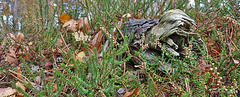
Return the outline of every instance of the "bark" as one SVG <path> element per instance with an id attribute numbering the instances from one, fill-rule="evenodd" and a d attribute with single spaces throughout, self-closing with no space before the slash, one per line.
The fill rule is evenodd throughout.
<path id="1" fill-rule="evenodd" d="M 18 28 L 18 0 L 13 0 L 15 1 L 12 1 L 13 7 L 12 5 L 13 12 L 12 10 L 13 14 L 12 12 L 13 18 L 13 30 L 16 35 L 16 31 Z"/>

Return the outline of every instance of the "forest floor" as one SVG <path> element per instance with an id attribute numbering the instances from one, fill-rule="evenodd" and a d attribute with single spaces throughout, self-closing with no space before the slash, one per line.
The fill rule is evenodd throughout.
<path id="1" fill-rule="evenodd" d="M 194 96 L 240 96 L 240 62 L 239 64 L 240 56 L 240 24 L 239 3 L 229 1 L 224 8 L 219 5 L 213 5 L 216 3 L 206 3 L 206 8 L 195 5 L 195 8 L 188 8 L 181 5 L 180 1 L 174 5 L 163 6 L 165 3 L 159 3 L 159 11 L 153 10 L 153 1 L 148 1 L 133 3 L 133 1 L 122 2 L 121 0 L 117 1 L 99 0 L 78 3 L 83 7 L 80 9 L 86 12 L 79 17 L 80 12 L 76 9 L 69 7 L 66 9 L 59 3 L 59 8 L 55 8 L 54 11 L 48 11 L 50 7 L 43 7 L 43 5 L 49 3 L 39 0 L 39 11 L 35 13 L 36 18 L 31 17 L 25 18 L 21 21 L 21 29 L 17 31 L 11 30 L 3 30 L 7 33 L 0 38 L 0 95 L 9 96 L 16 96 L 20 97 L 25 96 L 91 96 L 101 96 L 105 97 L 113 96 L 118 97 L 145 96 L 181 96 L 185 97 Z M 199 60 L 189 57 L 180 62 L 172 58 L 170 62 L 161 57 L 158 57 L 158 63 L 152 64 L 146 62 L 144 58 L 139 57 L 140 55 L 132 55 L 129 48 L 128 40 L 120 30 L 124 22 L 131 18 L 140 19 L 140 18 L 151 19 L 157 19 L 168 9 L 173 9 L 176 8 L 181 9 L 195 21 L 197 26 L 193 27 L 193 32 L 197 33 L 201 35 L 201 39 L 205 42 L 208 52 L 203 52 L 204 59 Z M 153 66 L 163 64 L 170 64 L 179 66 L 174 70 L 164 71 L 164 74 L 159 74 L 158 70 Z M 144 67 L 137 70 L 127 68 L 127 62 L 134 58 L 141 59 L 140 65 Z M 143 83 L 140 77 L 144 77 L 145 81 Z M 138 53 L 145 52 L 143 50 Z M 119 42 L 120 39 L 124 41 Z M 57 16 L 53 15 L 54 12 Z"/>

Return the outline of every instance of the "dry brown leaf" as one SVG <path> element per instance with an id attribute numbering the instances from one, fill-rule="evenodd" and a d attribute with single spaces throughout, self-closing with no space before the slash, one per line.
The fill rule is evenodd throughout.
<path id="1" fill-rule="evenodd" d="M 64 44 L 63 40 L 59 38 L 56 43 L 55 45 L 58 46 L 62 46 Z"/>
<path id="2" fill-rule="evenodd" d="M 64 13 L 66 14 L 61 14 L 59 18 L 63 24 L 64 23 L 65 23 L 71 19 L 71 18 L 68 14 Z"/>
<path id="3" fill-rule="evenodd" d="M 18 62 L 18 60 L 16 56 L 15 52 L 11 47 L 9 50 L 9 53 L 6 54 L 6 58 L 5 61 L 11 64 L 17 64 Z"/>
<path id="4" fill-rule="evenodd" d="M 98 42 L 98 38 L 99 34 L 102 34 L 102 31 L 100 31 L 94 36 L 93 40 L 91 40 L 92 45 L 93 44 L 96 44 Z"/>
<path id="5" fill-rule="evenodd" d="M 70 32 L 76 32 L 79 28 L 80 30 L 80 31 L 84 33 L 85 36 L 87 34 L 84 32 L 91 32 L 91 30 L 90 23 L 89 23 L 87 18 L 85 17 L 80 18 L 78 21 L 77 21 L 73 19 L 71 19 L 65 22 L 64 23 L 63 27 L 66 27 L 67 31 Z"/>
<path id="6" fill-rule="evenodd" d="M 94 37 L 92 41 L 91 42 L 94 47 L 91 48 L 97 47 L 95 48 L 97 48 L 97 52 L 100 52 L 102 50 L 101 47 L 102 43 L 103 35 L 102 31 L 99 31 Z"/>
<path id="7" fill-rule="evenodd" d="M 15 35 L 11 33 L 7 34 L 9 35 L 9 37 L 15 40 Z"/>
<path id="8" fill-rule="evenodd" d="M 21 89 L 25 91 L 26 89 L 26 88 L 22 83 L 18 81 L 16 84 L 16 86 L 20 87 Z M 17 95 L 21 96 L 22 94 L 18 92 L 17 91 Z"/>
<path id="9" fill-rule="evenodd" d="M 134 91 L 130 92 L 128 92 L 126 91 L 125 95 L 122 97 L 132 97 L 134 95 L 139 95 L 139 88 L 137 86 Z"/>
<path id="10" fill-rule="evenodd" d="M 208 41 L 205 41 L 208 46 L 211 46 L 215 44 L 215 41 L 211 40 L 206 40 Z"/>
<path id="11" fill-rule="evenodd" d="M 15 95 L 12 95 L 16 93 L 16 90 L 10 87 L 7 88 L 0 88 L 0 93 L 1 97 L 15 97 Z"/>
<path id="12" fill-rule="evenodd" d="M 14 37 L 16 36 L 11 33 L 9 33 L 8 36 L 8 38 L 12 41 L 10 42 L 14 44 L 16 42 L 13 40 L 17 39 Z"/>
<path id="13" fill-rule="evenodd" d="M 22 76 L 21 77 L 22 73 L 21 68 L 19 67 L 16 68 L 18 75 L 17 76 L 19 79 L 24 79 Z M 20 76 L 19 74 L 21 74 Z"/>
<path id="14" fill-rule="evenodd" d="M 33 56 L 29 54 L 23 54 L 22 57 L 25 61 L 26 60 L 30 61 L 30 58 Z"/>
<path id="15" fill-rule="evenodd" d="M 76 32 L 77 31 L 77 27 L 78 23 L 74 20 L 72 19 L 64 23 L 63 27 L 66 27 L 66 30 L 69 32 Z"/>
<path id="16" fill-rule="evenodd" d="M 22 33 L 18 33 L 16 37 L 17 40 L 15 41 L 21 42 L 22 42 L 22 41 L 24 38 L 24 34 Z"/>
<path id="17" fill-rule="evenodd" d="M 78 27 L 80 30 L 80 31 L 84 32 L 85 35 L 85 32 L 91 32 L 91 28 L 89 23 L 87 17 L 82 17 L 77 21 L 78 23 Z"/>

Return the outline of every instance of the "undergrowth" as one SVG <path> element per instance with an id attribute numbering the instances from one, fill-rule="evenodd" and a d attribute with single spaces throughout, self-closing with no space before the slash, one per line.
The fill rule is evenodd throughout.
<path id="1" fill-rule="evenodd" d="M 195 7 L 188 7 L 188 0 L 182 0 L 166 2 L 166 0 L 144 0 L 140 1 L 136 0 L 93 0 L 71 1 L 75 6 L 69 5 L 62 0 L 61 2 L 55 2 L 57 5 L 52 14 L 49 10 L 48 0 L 39 0 L 39 10 L 35 13 L 37 17 L 22 18 L 20 22 L 22 24 L 19 32 L 23 33 L 25 38 L 22 42 L 12 43 L 8 37 L 6 42 L 4 37 L 0 37 L 1 47 L 1 64 L 0 71 L 4 74 L 17 76 L 0 79 L 3 81 L 11 81 L 12 86 L 25 96 L 58 96 L 62 95 L 67 96 L 116 96 L 118 90 L 123 87 L 133 91 L 138 87 L 139 89 L 139 96 L 181 96 L 185 97 L 194 96 L 240 96 L 240 84 L 239 51 L 240 47 L 239 42 L 239 33 L 240 29 L 239 18 L 239 1 L 212 0 L 209 3 L 208 0 L 195 0 Z M 199 33 L 206 44 L 207 51 L 202 51 L 203 59 L 199 60 L 190 57 L 180 61 L 168 55 L 169 61 L 163 56 L 156 57 L 158 63 L 147 63 L 143 57 L 141 62 L 147 67 L 141 71 L 147 76 L 146 82 L 142 83 L 135 74 L 129 74 L 130 70 L 126 68 L 126 62 L 137 55 L 131 55 L 128 46 L 128 40 L 126 36 L 124 37 L 119 37 L 122 32 L 119 31 L 118 23 L 123 23 L 123 21 L 128 21 L 128 18 L 122 16 L 128 13 L 132 14 L 131 18 L 144 18 L 148 19 L 159 18 L 165 11 L 176 8 L 182 10 L 196 21 L 197 25 L 194 29 L 194 32 Z M 91 25 L 91 32 L 86 32 L 87 35 L 94 37 L 99 31 L 103 32 L 102 42 L 98 48 L 90 45 L 92 37 L 87 41 L 76 41 L 71 33 L 67 32 L 58 18 L 63 13 L 69 14 L 72 18 L 77 20 L 80 17 L 87 17 Z M 11 64 L 4 62 L 6 55 L 11 47 L 20 46 L 19 50 L 25 53 L 17 55 L 17 63 Z M 176 67 L 174 70 L 165 70 L 163 74 L 159 74 L 158 69 L 154 67 L 165 64 L 170 64 Z M 76 59 L 77 54 L 82 51 L 85 53 L 86 58 L 82 61 Z M 18 81 L 22 82 L 27 89 L 24 90 L 14 84 Z M 58 38 L 64 41 L 64 46 L 56 46 Z M 116 40 L 121 38 L 125 41 L 119 42 Z M 104 48 L 108 40 L 109 44 L 105 50 Z M 24 47 L 29 47 L 26 51 Z M 138 53 L 145 52 L 143 50 Z M 57 61 L 61 58 L 61 62 Z M 35 67 L 38 69 L 33 69 Z"/>

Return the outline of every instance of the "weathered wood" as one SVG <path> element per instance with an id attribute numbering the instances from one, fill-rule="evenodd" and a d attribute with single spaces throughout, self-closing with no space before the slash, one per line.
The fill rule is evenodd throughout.
<path id="1" fill-rule="evenodd" d="M 192 45 L 191 51 L 194 55 L 194 57 L 198 58 L 202 58 L 201 51 L 201 50 L 199 50 L 197 46 L 198 46 L 202 49 L 204 49 L 204 43 L 201 39 L 199 34 L 197 33 L 193 33 L 191 27 L 192 25 L 196 25 L 194 20 L 193 20 L 186 14 L 182 11 L 178 9 L 174 9 L 176 10 L 171 10 L 166 12 L 160 19 L 131 19 L 128 21 L 124 23 L 124 25 L 121 30 L 123 31 L 129 38 L 132 32 L 133 36 L 132 40 L 129 44 L 130 48 L 134 51 L 138 51 L 141 47 L 140 44 L 148 44 L 148 48 L 147 48 L 145 53 L 143 55 L 142 53 L 142 58 L 145 58 L 151 63 L 157 62 L 154 56 L 160 56 L 164 49 L 167 53 L 172 54 L 177 57 L 181 57 L 179 58 L 182 59 L 186 57 L 186 50 L 184 49 L 186 45 L 188 45 L 186 46 Z M 142 34 L 143 35 L 145 36 L 145 40 L 143 42 L 141 39 Z M 141 64 L 138 60 L 133 61 L 137 64 Z M 161 45 L 165 45 L 165 48 L 162 48 Z M 169 67 L 168 65 L 167 68 Z"/>
<path id="2" fill-rule="evenodd" d="M 141 38 L 140 36 L 144 33 L 145 35 L 147 31 L 148 31 L 154 26 L 158 24 L 159 19 L 129 19 L 129 21 L 125 22 L 121 30 L 123 31 L 121 32 L 127 33 L 125 34 L 129 37 L 131 33 L 134 33 L 134 35 L 136 39 L 140 39 Z"/>

